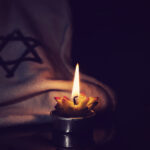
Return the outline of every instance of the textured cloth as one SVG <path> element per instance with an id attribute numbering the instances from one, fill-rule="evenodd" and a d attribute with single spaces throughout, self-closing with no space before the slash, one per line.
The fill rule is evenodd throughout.
<path id="1" fill-rule="evenodd" d="M 26 0 L 0 0 L 0 126 L 7 126 L 19 124 L 31 123 L 35 122 L 40 123 L 45 122 L 49 122 L 51 119 L 49 115 L 52 110 L 54 110 L 56 103 L 53 97 L 65 95 L 70 97 L 71 93 L 74 69 L 70 66 L 71 58 L 70 60 L 71 40 L 72 33 L 70 11 L 68 3 L 66 0 L 34 0 L 30 1 Z M 114 95 L 110 88 L 94 79 L 82 74 L 80 76 L 81 82 L 81 91 L 90 96 L 96 96 L 100 97 L 100 112 L 108 109 L 113 110 L 115 106 L 115 100 Z"/>

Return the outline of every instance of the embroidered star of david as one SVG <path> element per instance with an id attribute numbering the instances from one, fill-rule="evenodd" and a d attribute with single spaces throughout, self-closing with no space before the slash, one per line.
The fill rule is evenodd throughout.
<path id="1" fill-rule="evenodd" d="M 40 63 L 41 65 L 42 61 L 38 54 L 36 50 L 36 47 L 42 45 L 39 42 L 34 39 L 30 37 L 25 37 L 20 30 L 17 30 L 10 34 L 9 34 L 5 37 L 0 37 L 0 67 L 1 67 L 5 70 L 6 74 L 6 78 L 7 77 L 9 78 L 14 76 L 15 72 L 21 63 L 27 61 L 33 62 Z M 22 52 L 20 56 L 13 60 L 8 60 L 2 56 L 2 52 L 4 53 L 8 44 L 11 42 L 11 43 L 16 42 L 16 41 L 22 44 L 23 44 L 21 51 Z M 15 51 L 14 52 L 15 54 Z"/>

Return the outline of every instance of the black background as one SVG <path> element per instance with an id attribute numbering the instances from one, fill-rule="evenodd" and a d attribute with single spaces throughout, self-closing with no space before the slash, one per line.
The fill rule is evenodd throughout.
<path id="1" fill-rule="evenodd" d="M 116 130 L 114 138 L 112 141 L 101 147 L 101 150 L 113 150 L 111 149 L 119 150 L 140 149 L 147 150 L 150 142 L 150 125 L 149 120 L 150 116 L 149 91 L 148 92 L 149 86 L 148 80 L 149 60 L 150 34 L 149 13 L 149 5 L 143 2 L 133 1 L 93 0 L 69 0 L 71 6 L 73 27 L 72 54 L 73 65 L 75 65 L 78 61 L 80 65 L 80 71 L 92 76 L 110 86 L 115 92 L 117 96 L 117 102 L 118 102 L 114 120 Z M 50 141 L 42 137 L 36 135 L 32 136 L 25 135 L 25 137 L 19 133 L 22 137 L 21 139 L 15 129 L 11 129 L 18 137 L 7 139 L 7 132 L 9 137 L 11 134 L 10 130 L 6 129 L 6 130 L 1 129 L 0 134 L 3 140 L 0 144 L 0 149 L 11 147 L 19 146 L 20 149 L 25 146 L 31 149 L 35 146 L 40 149 L 43 149 L 46 145 L 48 150 L 50 146 Z M 31 126 L 31 131 L 35 129 L 35 126 Z M 26 132 L 23 126 L 22 131 Z M 44 130 L 47 128 L 39 128 Z M 3 135 L 6 137 L 3 139 Z"/>
<path id="2" fill-rule="evenodd" d="M 148 80 L 146 79 L 149 63 L 148 61 L 149 57 L 148 53 L 149 47 L 148 43 L 149 39 L 149 28 L 148 17 L 149 19 L 148 5 L 140 2 L 127 1 L 115 2 L 111 0 L 103 1 L 74 1 L 70 1 L 72 10 L 73 34 L 72 53 L 73 65 L 75 65 L 78 61 L 80 65 L 80 71 L 92 76 L 105 83 L 111 87 L 116 93 L 118 99 L 118 103 L 116 113 L 116 124 L 117 132 L 116 141 L 119 148 L 137 148 L 145 146 L 148 146 L 148 143 L 150 135 L 148 122 L 149 118 L 149 101 L 145 91 L 148 89 Z"/>

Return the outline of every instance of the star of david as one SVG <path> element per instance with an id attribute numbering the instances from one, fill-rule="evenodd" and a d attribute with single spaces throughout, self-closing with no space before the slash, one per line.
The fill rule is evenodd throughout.
<path id="1" fill-rule="evenodd" d="M 0 52 L 2 52 L 9 42 L 17 41 L 22 42 L 23 45 L 25 46 L 22 55 L 18 58 L 14 60 L 6 60 L 0 55 L 0 65 L 6 72 L 6 77 L 13 77 L 15 72 L 21 63 L 25 61 L 29 61 L 36 62 L 41 64 L 42 62 L 42 61 L 35 49 L 36 47 L 42 45 L 39 42 L 34 39 L 30 37 L 25 37 L 20 30 L 17 30 L 10 34 L 9 34 L 5 37 L 0 36 Z"/>

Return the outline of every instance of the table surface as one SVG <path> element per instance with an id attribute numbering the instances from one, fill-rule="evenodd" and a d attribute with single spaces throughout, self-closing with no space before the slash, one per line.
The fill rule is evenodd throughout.
<path id="1" fill-rule="evenodd" d="M 4 128 L 0 128 L 0 150 L 59 150 L 63 150 L 67 148 L 63 148 L 55 146 L 52 141 L 52 125 L 47 123 L 47 124 L 38 124 L 23 125 Z M 93 145 L 87 145 L 83 147 L 71 148 L 77 150 L 79 149 L 84 150 L 108 150 L 112 149 L 119 150 L 125 150 L 129 149 L 129 147 L 133 149 L 139 148 L 139 145 L 143 146 L 144 145 L 142 141 L 144 138 L 140 132 L 139 128 L 137 128 L 140 123 L 139 121 L 136 125 L 123 126 L 119 125 L 111 121 L 106 121 L 105 123 L 101 123 L 105 121 L 97 119 L 94 123 L 93 121 L 94 126 L 93 135 L 93 141 L 94 141 Z M 143 132 L 143 128 L 142 130 L 142 134 Z"/>
<path id="2" fill-rule="evenodd" d="M 54 145 L 52 141 L 52 125 L 47 123 L 48 124 L 42 124 L 38 125 L 36 124 L 28 125 L 24 125 L 4 128 L 0 128 L 0 149 L 3 150 L 36 150 L 48 150 L 52 149 L 53 150 L 65 149 L 67 148 L 62 148 Z M 104 130 L 103 126 L 104 128 L 104 125 L 101 125 L 97 124 L 94 126 L 93 135 L 93 139 L 94 143 L 91 145 L 87 145 L 83 147 L 79 147 L 73 148 L 71 149 L 83 149 L 87 150 L 94 149 L 107 149 L 104 147 L 108 147 L 109 144 L 107 143 L 111 143 L 112 140 L 114 135 L 114 130 L 111 126 L 107 127 L 106 125 Z"/>

